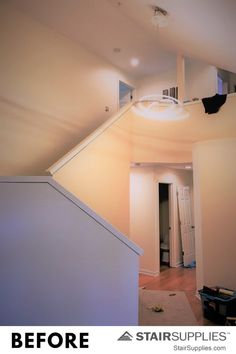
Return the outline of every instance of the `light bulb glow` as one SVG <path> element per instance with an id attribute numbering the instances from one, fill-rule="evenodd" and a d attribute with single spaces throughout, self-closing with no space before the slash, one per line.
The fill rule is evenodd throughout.
<path id="1" fill-rule="evenodd" d="M 135 58 L 131 58 L 130 62 L 131 64 L 131 66 L 135 67 L 139 65 L 139 59 L 134 57 Z"/>
<path id="2" fill-rule="evenodd" d="M 132 110 L 138 115 L 151 120 L 162 120 L 167 121 L 180 120 L 185 119 L 189 117 L 189 113 L 185 109 L 182 103 L 178 100 L 172 97 L 164 95 L 150 95 L 142 97 L 138 102 L 133 105 Z"/>

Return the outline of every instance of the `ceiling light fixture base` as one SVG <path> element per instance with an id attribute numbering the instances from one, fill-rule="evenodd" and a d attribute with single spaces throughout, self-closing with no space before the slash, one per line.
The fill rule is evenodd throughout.
<path id="1" fill-rule="evenodd" d="M 163 27 L 167 26 L 168 22 L 168 16 L 169 16 L 167 11 L 157 6 L 152 6 L 153 12 L 154 12 L 152 17 L 151 20 L 152 24 L 156 27 L 162 28 Z"/>

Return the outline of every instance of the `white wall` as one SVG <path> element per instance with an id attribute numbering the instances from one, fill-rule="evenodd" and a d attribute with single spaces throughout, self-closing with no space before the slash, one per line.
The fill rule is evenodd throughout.
<path id="1" fill-rule="evenodd" d="M 173 258 L 174 262 L 173 266 L 179 265 L 182 259 L 181 252 L 181 244 L 178 223 L 178 217 L 176 191 L 178 186 L 189 185 L 192 192 L 192 172 L 159 166 L 153 166 L 151 167 L 137 167 L 131 168 L 130 179 L 130 236 L 133 241 L 141 246 L 144 251 L 144 255 L 140 260 L 141 273 L 142 272 L 153 275 L 157 275 L 159 271 L 159 212 L 157 183 L 167 183 L 172 184 L 173 196 L 172 194 L 173 210 L 174 215 L 173 218 L 174 222 L 173 227 L 173 234 L 175 235 L 173 243 L 175 249 Z"/>
<path id="2" fill-rule="evenodd" d="M 143 96 L 153 94 L 162 94 L 163 89 L 169 89 L 169 88 L 177 86 L 177 82 L 176 69 L 175 66 L 172 70 L 166 71 L 157 75 L 155 75 L 144 77 L 138 80 L 137 81 L 137 98 L 141 98 Z"/>
<path id="3" fill-rule="evenodd" d="M 99 135 L 92 139 L 86 145 L 86 139 L 78 148 L 77 152 L 64 161 L 63 165 L 55 172 L 52 171 L 54 179 L 85 203 L 114 226 L 126 235 L 129 235 L 129 172 L 131 149 L 129 133 L 123 129 L 128 129 L 129 119 L 125 120 L 121 120 L 113 124 L 110 128 L 106 129 Z"/>
<path id="4" fill-rule="evenodd" d="M 0 124 L 0 175 L 40 174 L 61 157 L 92 131 L 111 116 L 118 108 L 119 80 L 126 82 L 134 87 L 135 83 L 130 77 L 77 43 L 70 40 L 13 8 L 6 1 L 0 3 Z M 110 112 L 105 112 L 105 106 L 110 108 Z"/>
<path id="5" fill-rule="evenodd" d="M 159 255 L 158 250 L 157 227 L 157 197 L 154 174 L 154 168 L 150 167 L 144 168 L 131 168 L 130 175 L 130 238 L 144 249 L 144 254 L 140 260 L 140 267 L 142 272 L 153 275 L 157 275 L 159 270 L 158 269 Z"/>
<path id="6" fill-rule="evenodd" d="M 217 90 L 217 69 L 213 66 L 206 63 L 188 58 L 185 58 L 185 100 L 191 100 L 194 98 L 200 98 L 212 96 L 216 94 Z M 137 81 L 137 97 L 139 98 L 145 95 L 156 94 L 162 94 L 163 89 L 167 89 L 177 86 L 177 70 L 175 67 L 171 70 L 162 73 L 158 75 L 154 75 L 142 78 Z"/>
<path id="7" fill-rule="evenodd" d="M 0 281 L 1 285 L 0 318 L 0 325 L 126 325 L 138 325 L 138 255 L 139 249 L 71 195 L 49 178 L 30 178 L 18 179 L 0 179 L 0 250 L 1 254 Z"/>
<path id="8" fill-rule="evenodd" d="M 187 58 L 185 62 L 185 66 L 186 88 L 186 99 L 191 100 L 194 98 L 198 98 L 200 99 L 206 97 L 211 97 L 217 93 L 217 69 L 213 66 L 206 63 L 191 59 Z"/>
<path id="9" fill-rule="evenodd" d="M 236 177 L 236 167 L 235 163 L 236 149 L 236 139 L 230 139 L 228 140 L 218 140 L 199 143 L 195 144 L 193 152 L 194 174 L 195 210 L 196 240 L 197 252 L 198 256 L 197 261 L 197 285 L 200 289 L 203 285 L 210 286 L 224 286 L 229 288 L 236 289 L 236 279 L 235 275 L 236 261 L 235 255 L 236 243 L 236 220 L 235 216 L 236 204 L 236 189 L 235 185 Z"/>

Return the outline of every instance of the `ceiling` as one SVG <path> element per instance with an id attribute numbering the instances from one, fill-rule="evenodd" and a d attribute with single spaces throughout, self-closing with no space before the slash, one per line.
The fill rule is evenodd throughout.
<path id="1" fill-rule="evenodd" d="M 9 0 L 7 1 L 42 23 L 47 25 L 64 35 L 81 44 L 91 51 L 104 58 L 121 69 L 136 77 L 155 74 L 165 71 L 174 66 L 177 52 L 189 57 L 203 61 L 229 71 L 236 72 L 236 47 L 233 43 L 236 30 L 236 0 L 230 0 L 120 0 L 21 0 Z M 169 13 L 169 26 L 157 29 L 150 23 L 153 12 L 151 5 L 159 5 Z M 139 65 L 133 67 L 130 62 L 133 57 L 139 59 Z M 116 53 L 113 48 L 121 48 Z"/>

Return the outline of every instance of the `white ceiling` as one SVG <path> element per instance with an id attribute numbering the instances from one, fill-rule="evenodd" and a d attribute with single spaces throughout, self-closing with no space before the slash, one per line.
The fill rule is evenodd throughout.
<path id="1" fill-rule="evenodd" d="M 189 57 L 200 60 L 232 72 L 236 72 L 236 47 L 234 39 L 236 31 L 236 0 L 121 0 L 7 0 L 18 8 L 43 23 L 81 44 L 98 55 L 106 59 L 118 67 L 137 77 L 154 74 L 167 70 L 175 64 L 176 53 L 180 52 Z M 151 23 L 152 10 L 150 5 L 159 5 L 169 12 L 169 26 L 156 30 Z M 137 57 L 141 63 L 136 67 L 132 67 L 129 60 L 133 57 Z M 114 53 L 113 48 L 122 48 L 119 53 Z"/>

